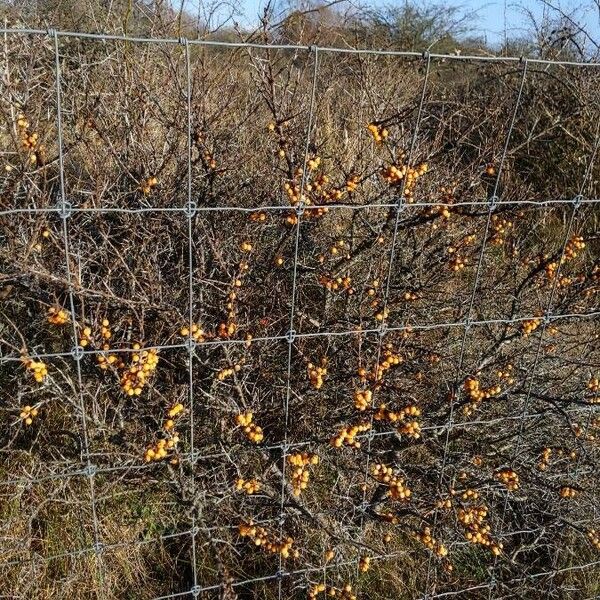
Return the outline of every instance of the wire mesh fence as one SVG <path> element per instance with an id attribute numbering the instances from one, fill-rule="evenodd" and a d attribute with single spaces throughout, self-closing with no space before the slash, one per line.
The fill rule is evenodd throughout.
<path id="1" fill-rule="evenodd" d="M 135 583 L 139 597 L 295 597 L 320 591 L 343 597 L 483 598 L 586 597 L 600 589 L 595 531 L 597 454 L 599 246 L 596 163 L 599 138 L 597 63 L 139 37 L 4 28 L 6 165 L 2 186 L 3 257 L 9 300 L 2 332 L 3 419 L 8 430 L 0 487 L 8 527 L 1 567 L 12 593 L 44 594 L 35 579 L 55 569 L 62 584 L 60 560 L 87 577 L 98 597 L 110 597 L 121 563 L 143 562 L 139 549 L 155 545 L 171 557 L 176 583 L 162 589 L 160 572 Z M 57 532 L 44 531 L 35 504 L 56 504 L 73 517 L 67 550 L 56 543 Z M 46 334 L 31 309 L 36 303 L 50 307 L 48 322 L 64 310 L 61 333 Z M 54 404 L 55 431 L 41 432 Z M 264 489 L 243 495 L 247 482 Z"/>

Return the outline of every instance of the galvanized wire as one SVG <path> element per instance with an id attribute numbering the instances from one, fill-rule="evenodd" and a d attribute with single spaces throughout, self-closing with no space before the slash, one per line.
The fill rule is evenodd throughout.
<path id="1" fill-rule="evenodd" d="M 366 48 L 334 47 L 311 45 L 257 43 L 250 41 L 224 41 L 201 39 L 190 39 L 188 44 L 211 47 L 285 50 L 300 51 L 311 51 L 315 50 L 322 53 L 357 54 L 376 56 L 388 56 L 420 59 L 426 53 L 433 59 L 445 61 L 495 63 L 509 64 L 522 62 L 525 57 L 530 64 L 567 66 L 574 67 L 599 67 L 600 63 L 593 61 L 576 61 L 543 59 L 534 57 L 513 56 L 477 55 L 433 53 L 414 51 L 387 50 Z M 0 28 L 0 34 L 28 36 L 34 35 L 45 36 L 56 33 L 57 36 L 100 41 L 117 41 L 137 43 L 169 44 L 173 45 L 180 43 L 181 38 L 168 38 L 141 36 L 133 36 L 103 33 L 62 31 L 51 29 L 17 28 Z"/>
<path id="2" fill-rule="evenodd" d="M 61 77 L 61 69 L 58 36 L 55 31 L 53 36 L 54 46 L 56 98 L 56 117 L 58 144 L 60 195 L 60 207 L 62 219 L 62 230 L 69 305 L 73 344 L 72 357 L 75 361 L 76 367 L 81 416 L 83 439 L 83 454 L 87 465 L 86 470 L 89 483 L 92 520 L 94 540 L 95 558 L 98 568 L 98 575 L 100 579 L 100 591 L 104 594 L 104 587 L 103 583 L 104 573 L 103 565 L 100 555 L 102 544 L 96 506 L 94 478 L 95 474 L 95 467 L 91 462 L 88 430 L 84 396 L 84 389 L 81 368 L 81 349 L 76 322 L 76 315 L 71 270 L 68 225 L 68 219 L 70 215 L 70 208 L 67 203 L 64 168 L 62 108 Z"/>
<path id="3" fill-rule="evenodd" d="M 460 350 L 456 376 L 456 381 L 451 393 L 449 412 L 449 422 L 445 437 L 443 455 L 438 484 L 440 489 L 445 479 L 445 471 L 448 455 L 450 436 L 454 423 L 454 409 L 460 398 L 461 389 L 459 385 L 462 374 L 467 340 L 470 328 L 470 322 L 480 279 L 492 216 L 498 201 L 497 194 L 501 175 L 517 116 L 520 107 L 527 74 L 527 60 L 523 64 L 520 84 L 509 127 L 506 137 L 491 197 L 489 199 L 489 205 L 482 240 L 481 248 L 478 259 L 472 291 L 470 297 Z M 426 583 L 426 593 L 427 595 L 431 572 L 431 567 L 433 563 L 433 554 L 429 555 Z M 439 513 L 438 507 L 436 506 L 433 522 L 432 533 L 434 537 Z"/>

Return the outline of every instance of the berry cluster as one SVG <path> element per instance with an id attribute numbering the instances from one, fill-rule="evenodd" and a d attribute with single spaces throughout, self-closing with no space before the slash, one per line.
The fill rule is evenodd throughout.
<path id="1" fill-rule="evenodd" d="M 134 352 L 131 357 L 131 364 L 124 372 L 121 376 L 120 382 L 122 390 L 129 396 L 137 395 L 141 395 L 143 388 L 147 384 L 150 377 L 156 369 L 159 361 L 158 350 L 153 348 L 136 352 L 142 348 L 138 342 L 133 345 Z"/>
<path id="2" fill-rule="evenodd" d="M 404 501 L 409 500 L 412 492 L 405 484 L 405 480 L 394 473 L 393 469 L 382 463 L 375 463 L 372 468 L 373 476 L 380 482 L 388 486 L 388 490 L 385 494 L 395 500 Z"/>
<path id="3" fill-rule="evenodd" d="M 454 272 L 458 272 L 464 269 L 466 265 L 467 259 L 457 254 L 452 253 L 454 252 L 450 252 L 451 248 L 449 247 L 448 252 L 454 255 L 452 257 L 448 264 L 450 269 Z"/>
<path id="4" fill-rule="evenodd" d="M 267 530 L 262 527 L 256 525 L 251 521 L 239 523 L 238 530 L 240 536 L 249 538 L 257 547 L 261 547 L 267 552 L 273 554 L 279 554 L 284 558 L 288 558 L 292 555 L 295 559 L 299 557 L 299 549 L 292 550 L 292 546 L 294 542 L 293 537 L 288 537 L 284 540 L 279 542 L 269 536 Z"/>
<path id="5" fill-rule="evenodd" d="M 53 307 L 48 308 L 47 321 L 51 324 L 60 326 L 65 324 L 69 322 L 69 313 L 65 309 Z"/>
<path id="6" fill-rule="evenodd" d="M 214 158 L 208 150 L 206 150 L 202 155 L 202 160 L 204 165 L 206 169 L 215 170 L 217 166 L 216 160 Z"/>
<path id="7" fill-rule="evenodd" d="M 50 237 L 50 232 L 47 228 L 42 231 L 42 237 L 46 239 Z M 42 250 L 42 245 L 39 241 L 34 245 L 34 249 L 39 252 Z M 9 170 L 10 170 L 9 165 L 5 167 Z"/>
<path id="8" fill-rule="evenodd" d="M 360 182 L 360 178 L 358 175 L 354 175 L 349 177 L 346 183 L 346 192 L 351 193 L 355 192 Z"/>
<path id="9" fill-rule="evenodd" d="M 206 334 L 203 328 L 198 324 L 195 323 L 191 325 L 191 331 L 189 327 L 185 326 L 180 329 L 180 335 L 184 337 L 189 337 L 191 332 L 191 337 L 195 342 L 200 343 L 204 342 L 206 338 Z"/>
<path id="10" fill-rule="evenodd" d="M 309 591 L 308 596 L 310 600 L 317 598 L 320 593 L 323 593 L 330 597 L 338 598 L 341 600 L 357 600 L 357 597 L 352 592 L 352 587 L 349 583 L 342 588 L 328 587 L 323 583 L 315 584 Z"/>
<path id="11" fill-rule="evenodd" d="M 356 390 L 354 396 L 354 402 L 355 406 L 358 410 L 362 412 L 371 406 L 373 394 L 372 390 L 366 390 L 362 391 L 360 390 Z"/>
<path id="12" fill-rule="evenodd" d="M 561 486 L 559 493 L 560 497 L 563 498 L 568 499 L 576 497 L 578 494 L 578 490 L 570 486 Z"/>
<path id="13" fill-rule="evenodd" d="M 371 378 L 375 381 L 381 381 L 383 378 L 386 372 L 394 366 L 400 365 L 403 361 L 403 358 L 399 355 L 393 352 L 391 344 L 388 344 L 385 351 L 383 353 L 383 359 L 376 368 Z"/>
<path id="14" fill-rule="evenodd" d="M 267 219 L 267 215 L 268 214 L 263 211 L 260 211 L 256 212 L 252 212 L 248 217 L 251 222 L 260 223 L 264 223 Z"/>
<path id="15" fill-rule="evenodd" d="M 494 477 L 506 487 L 510 491 L 515 491 L 519 486 L 519 476 L 513 469 L 505 468 L 495 473 Z"/>
<path id="16" fill-rule="evenodd" d="M 454 192 L 451 188 L 441 187 L 440 192 L 441 197 L 440 200 L 441 204 L 436 206 L 431 206 L 426 212 L 427 215 L 432 216 L 441 216 L 446 222 L 451 218 L 452 210 L 448 205 L 453 203 L 455 198 L 454 196 Z M 438 229 L 438 224 L 432 221 L 432 229 Z"/>
<path id="17" fill-rule="evenodd" d="M 324 286 L 327 290 L 332 291 L 336 291 L 340 290 L 346 292 L 350 295 L 354 294 L 354 290 L 352 286 L 352 280 L 349 276 L 341 277 L 341 276 L 334 279 L 328 277 L 322 274 L 319 278 L 319 283 Z"/>
<path id="18" fill-rule="evenodd" d="M 179 435 L 174 431 L 175 423 L 174 419 L 183 412 L 184 408 L 182 403 L 177 403 L 167 411 L 167 417 L 164 422 L 163 428 L 167 435 L 167 438 L 159 439 L 155 445 L 148 448 L 145 453 L 145 462 L 158 461 L 167 457 L 168 451 L 175 449 L 180 440 Z M 170 463 L 177 464 L 177 458 L 173 458 Z"/>
<path id="19" fill-rule="evenodd" d="M 309 169 L 309 170 L 314 171 L 318 169 L 320 165 L 321 161 L 321 157 L 315 156 L 307 161 L 307 165 Z"/>
<path id="20" fill-rule="evenodd" d="M 432 532 L 430 527 L 426 526 L 423 531 L 417 534 L 417 539 L 423 543 L 427 548 L 437 556 L 441 558 L 447 556 L 448 552 L 447 548 L 443 544 L 432 537 Z"/>
<path id="21" fill-rule="evenodd" d="M 369 556 L 360 556 L 359 561 L 358 568 L 359 572 L 364 573 L 368 571 L 370 567 L 370 563 L 371 559 Z"/>
<path id="22" fill-rule="evenodd" d="M 506 380 L 507 384 L 510 385 L 514 384 L 514 380 L 512 370 L 513 372 L 513 365 L 509 363 L 506 366 L 496 372 L 498 378 Z"/>
<path id="23" fill-rule="evenodd" d="M 392 423 L 403 422 L 398 428 L 398 432 L 414 439 L 419 439 L 421 435 L 421 428 L 419 423 L 414 417 L 422 416 L 420 408 L 415 405 L 409 405 L 396 412 L 388 410 L 386 404 L 381 403 L 377 411 L 374 415 L 374 419 L 380 421 L 388 421 Z M 412 417 L 411 420 L 405 421 L 406 417 Z"/>
<path id="24" fill-rule="evenodd" d="M 35 164 L 38 160 L 36 153 L 36 149 L 40 151 L 44 148 L 39 144 L 39 135 L 35 132 L 31 132 L 30 125 L 25 116 L 21 112 L 17 116 L 17 125 L 21 141 L 22 147 L 30 153 L 29 159 L 32 164 Z"/>
<path id="25" fill-rule="evenodd" d="M 469 400 L 469 403 L 462 407 L 462 411 L 465 416 L 471 415 L 477 408 L 482 401 L 498 395 L 501 393 L 502 389 L 500 385 L 494 385 L 487 388 L 482 388 L 480 380 L 475 377 L 468 377 L 463 384 L 463 388 Z"/>
<path id="26" fill-rule="evenodd" d="M 169 409 L 168 413 L 168 417 L 172 419 L 173 418 L 180 414 L 184 409 L 183 404 L 179 403 L 178 403 L 173 406 L 173 407 Z"/>
<path id="27" fill-rule="evenodd" d="M 391 186 L 398 185 L 404 180 L 404 189 L 403 194 L 409 203 L 414 202 L 414 189 L 418 179 L 424 175 L 428 171 L 428 167 L 427 163 L 422 163 L 415 168 L 409 166 L 401 163 L 398 165 L 390 165 L 382 169 L 381 174 L 384 180 Z M 405 156 L 401 155 L 400 160 L 401 162 Z"/>
<path id="28" fill-rule="evenodd" d="M 565 250 L 563 260 L 571 260 L 577 257 L 579 252 L 585 249 L 586 245 L 582 236 L 573 235 L 565 246 Z"/>
<path id="29" fill-rule="evenodd" d="M 503 245 L 509 230 L 513 228 L 513 222 L 503 218 L 501 216 L 494 214 L 491 218 L 491 229 L 492 233 L 490 239 L 490 244 L 497 246 Z"/>
<path id="30" fill-rule="evenodd" d="M 449 496 L 448 498 L 442 499 L 437 500 L 436 504 L 436 508 L 440 509 L 441 510 L 449 510 L 452 508 L 453 504 L 452 500 Z"/>
<path id="31" fill-rule="evenodd" d="M 28 426 L 32 424 L 34 419 L 38 414 L 38 409 L 27 405 L 21 411 L 19 415 L 24 424 Z"/>
<path id="32" fill-rule="evenodd" d="M 596 529 L 590 529 L 587 533 L 588 538 L 594 547 L 598 550 L 600 550 L 600 536 L 597 531 Z"/>
<path id="33" fill-rule="evenodd" d="M 550 459 L 552 452 L 552 448 L 547 447 L 542 450 L 539 463 L 538 461 L 538 469 L 543 471 L 547 469 L 549 465 Z"/>
<path id="34" fill-rule="evenodd" d="M 110 328 L 110 323 L 108 319 L 104 318 L 101 323 L 101 338 L 106 342 L 111 339 L 112 335 L 112 332 Z"/>
<path id="35" fill-rule="evenodd" d="M 42 383 L 45 377 L 48 373 L 48 371 L 45 363 L 41 361 L 36 361 L 32 359 L 26 357 L 22 357 L 21 360 L 27 370 L 31 372 L 36 382 Z"/>
<path id="36" fill-rule="evenodd" d="M 149 195 L 152 191 L 154 187 L 158 184 L 158 179 L 154 176 L 152 176 L 142 181 L 140 185 L 140 189 L 144 195 Z"/>
<path id="37" fill-rule="evenodd" d="M 534 332 L 542 323 L 542 318 L 535 318 L 523 321 L 521 325 L 521 331 L 524 336 L 527 336 Z"/>
<path id="38" fill-rule="evenodd" d="M 218 381 L 224 381 L 225 379 L 234 375 L 234 373 L 239 372 L 241 368 L 241 364 L 235 364 L 234 367 L 230 367 L 224 368 L 218 371 L 216 377 Z"/>
<path id="39" fill-rule="evenodd" d="M 387 309 L 383 309 L 383 310 L 376 313 L 375 317 L 377 321 L 382 322 L 386 319 L 387 319 L 389 315 L 389 311 Z M 375 303 L 376 306 L 379 303 Z"/>
<path id="40" fill-rule="evenodd" d="M 86 326 L 82 330 L 79 341 L 79 345 L 84 348 L 90 345 L 90 344 L 93 340 L 92 335 L 92 330 L 91 328 Z"/>
<path id="41" fill-rule="evenodd" d="M 331 445 L 336 448 L 340 448 L 344 445 L 358 449 L 362 446 L 356 438 L 357 434 L 363 433 L 370 430 L 371 426 L 369 423 L 363 422 L 355 425 L 343 427 L 331 440 Z"/>
<path id="42" fill-rule="evenodd" d="M 371 134 L 376 143 L 381 143 L 387 139 L 389 135 L 388 131 L 384 126 L 378 125 L 374 123 L 367 124 L 367 129 Z"/>
<path id="43" fill-rule="evenodd" d="M 307 487 L 309 479 L 309 472 L 307 468 L 310 465 L 317 465 L 319 462 L 319 456 L 305 452 L 300 453 L 295 453 L 288 455 L 287 459 L 290 465 L 294 468 L 292 472 L 292 482 L 293 492 L 295 496 L 299 496 L 303 490 Z"/>
<path id="44" fill-rule="evenodd" d="M 555 261 L 550 261 L 552 262 L 547 263 L 544 268 L 546 276 L 549 280 L 553 280 L 555 276 L 558 269 L 559 264 Z"/>
<path id="45" fill-rule="evenodd" d="M 502 552 L 503 545 L 499 542 L 494 542 L 490 535 L 490 526 L 485 520 L 489 509 L 484 505 L 459 508 L 457 515 L 459 521 L 465 529 L 465 537 L 470 543 L 483 545 L 489 548 L 496 557 Z"/>
<path id="46" fill-rule="evenodd" d="M 235 421 L 237 425 L 243 427 L 243 430 L 249 440 L 256 444 L 262 443 L 264 436 L 262 428 L 253 422 L 254 416 L 252 412 L 248 411 L 249 412 L 237 414 L 235 417 Z"/>
<path id="47" fill-rule="evenodd" d="M 477 500 L 479 497 L 479 492 L 471 488 L 467 488 L 460 496 L 463 501 L 473 500 Z"/>
<path id="48" fill-rule="evenodd" d="M 241 491 L 249 495 L 252 495 L 260 491 L 261 486 L 259 482 L 254 479 L 246 480 L 242 478 L 237 478 L 235 485 L 236 490 Z"/>
<path id="49" fill-rule="evenodd" d="M 407 435 L 407 437 L 417 440 L 421 437 L 421 428 L 419 422 L 415 420 L 403 423 L 398 429 L 398 432 L 401 434 Z"/>
<path id="50" fill-rule="evenodd" d="M 179 436 L 175 433 L 168 439 L 162 438 L 157 441 L 155 445 L 153 445 L 146 449 L 144 456 L 145 462 L 159 461 L 167 457 L 169 450 L 174 450 L 179 441 Z M 170 462 L 173 464 L 177 464 L 177 458 L 172 458 Z"/>
<path id="51" fill-rule="evenodd" d="M 290 183 L 285 181 L 284 185 L 284 189 L 288 197 L 291 206 L 296 206 L 302 201 L 304 205 L 308 206 L 312 203 L 305 194 L 301 194 L 301 185 L 294 182 Z M 289 224 L 295 224 L 294 222 Z"/>
<path id="52" fill-rule="evenodd" d="M 326 357 L 321 358 L 321 365 L 317 366 L 310 362 L 307 365 L 308 374 L 311 385 L 316 389 L 320 389 L 323 385 L 327 370 L 326 366 L 328 361 Z"/>

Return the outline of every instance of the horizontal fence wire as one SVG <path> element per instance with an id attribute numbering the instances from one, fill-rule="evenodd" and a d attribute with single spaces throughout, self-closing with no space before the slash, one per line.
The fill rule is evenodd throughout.
<path id="1" fill-rule="evenodd" d="M 197 575 L 196 538 L 201 533 L 207 535 L 238 526 L 198 525 L 201 519 L 192 506 L 191 529 L 154 538 L 105 544 L 100 539 L 95 478 L 112 474 L 148 471 L 160 468 L 160 464 L 149 463 L 102 466 L 89 448 L 80 360 L 88 356 L 103 356 L 106 351 L 77 347 L 74 296 L 77 288 L 70 278 L 68 223 L 73 214 L 183 214 L 188 223 L 189 311 L 187 318 L 190 332 L 186 343 L 145 346 L 163 352 L 182 350 L 189 353 L 189 401 L 191 409 L 191 435 L 190 452 L 177 454 L 179 462 L 192 464 L 192 495 L 197 496 L 197 476 L 195 469 L 199 462 L 228 457 L 228 451 L 202 454 L 194 440 L 194 365 L 203 349 L 248 344 L 247 340 L 232 339 L 193 341 L 191 331 L 196 300 L 193 290 L 192 172 L 191 153 L 192 117 L 189 48 L 193 46 L 310 52 L 315 60 L 312 94 L 308 118 L 301 191 L 304 189 L 317 81 L 317 59 L 321 53 L 399 57 L 430 60 L 514 64 L 523 65 L 523 79 L 501 162 L 505 159 L 528 65 L 548 65 L 588 68 L 600 67 L 600 62 L 549 60 L 534 57 L 452 54 L 285 44 L 264 44 L 251 41 L 227 41 L 180 38 L 168 38 L 62 31 L 54 29 L 2 28 L 0 34 L 7 36 L 45 36 L 52 40 L 55 46 L 58 142 L 61 197 L 57 207 L 13 207 L 0 210 L 0 217 L 35 216 L 51 217 L 56 215 L 62 219 L 71 313 L 73 317 L 74 348 L 70 352 L 30 353 L 36 359 L 75 359 L 78 378 L 82 425 L 85 442 L 81 469 L 32 477 L 0 480 L 0 488 L 35 485 L 51 481 L 79 477 L 89 477 L 94 546 L 50 556 L 38 556 L 3 562 L 4 567 L 37 560 L 45 562 L 90 554 L 97 555 L 102 572 L 101 554 L 123 548 L 162 542 L 169 539 L 191 537 L 193 585 L 190 590 L 158 597 L 153 600 L 193 596 L 224 589 L 224 584 L 202 585 Z M 186 86 L 188 151 L 187 202 L 186 206 L 125 208 L 108 206 L 86 207 L 66 205 L 69 197 L 63 161 L 59 38 L 72 38 L 92 41 L 161 44 L 184 44 L 186 51 Z M 256 524 L 278 524 L 281 538 L 284 516 L 285 478 L 285 458 L 293 450 L 330 442 L 328 437 L 289 442 L 288 431 L 292 352 L 293 340 L 375 335 L 404 332 L 465 328 L 456 378 L 460 378 L 467 335 L 472 328 L 494 325 L 518 325 L 541 317 L 537 315 L 491 319 L 471 319 L 492 211 L 518 206 L 542 209 L 573 205 L 572 216 L 580 205 L 598 205 L 600 199 L 583 197 L 583 184 L 580 194 L 573 198 L 558 198 L 513 200 L 496 198 L 500 176 L 498 171 L 494 192 L 495 203 L 491 208 L 489 199 L 460 202 L 420 201 L 403 204 L 402 211 L 422 208 L 443 207 L 480 209 L 487 221 L 466 320 L 434 323 L 419 323 L 335 331 L 295 332 L 294 327 L 300 221 L 300 212 L 296 226 L 292 301 L 288 330 L 285 334 L 252 338 L 252 343 L 287 342 L 287 371 L 284 439 L 281 443 L 260 445 L 261 450 L 281 452 L 283 468 L 279 515 L 271 519 L 257 520 Z M 520 414 L 492 419 L 455 422 L 451 411 L 450 422 L 438 425 L 423 425 L 422 432 L 446 433 L 441 478 L 446 463 L 451 430 L 516 421 L 520 424 L 519 445 L 526 421 L 546 417 L 552 410 L 528 414 L 527 407 L 532 394 L 531 388 L 545 329 L 550 324 L 558 321 L 600 318 L 600 311 L 552 313 L 553 288 L 538 344 L 526 400 Z M 480 590 L 487 590 L 491 594 L 497 584 L 505 586 L 600 566 L 600 560 L 583 564 L 534 573 L 500 582 L 492 580 L 462 589 L 430 593 L 428 588 L 418 600 L 458 597 Z M 323 573 L 325 569 L 339 569 L 356 565 L 356 560 L 335 560 L 330 565 L 309 567 L 302 569 L 286 569 L 280 557 L 278 570 L 274 574 L 234 581 L 229 584 L 232 589 L 277 580 L 281 599 L 283 579 L 302 576 L 309 582 L 310 576 Z M 400 221 L 401 194 L 397 202 L 366 204 L 335 203 L 308 205 L 305 210 L 357 210 L 378 209 L 397 210 L 395 234 Z M 242 212 L 297 212 L 296 208 L 287 205 L 241 206 L 202 206 L 193 204 L 194 213 Z M 409 550 L 371 555 L 372 561 L 390 560 L 407 554 Z M 356 435 L 356 439 L 374 439 L 397 435 L 395 430 Z M 591 403 L 582 402 L 579 406 L 562 409 L 563 416 L 590 410 Z M 0 365 L 21 362 L 22 356 L 0 355 Z M 394 234 L 390 264 L 386 285 L 386 303 L 391 280 L 393 255 L 396 241 Z M 540 530 L 502 531 L 502 538 Z M 111 348 L 110 353 L 135 353 L 139 349 L 127 348 Z M 451 542 L 451 546 L 466 546 L 468 541 Z M 576 528 L 586 523 L 561 523 Z M 410 153 L 416 143 L 417 131 L 416 127 Z M 569 237 L 567 233 L 562 250 L 562 257 Z M 589 472 L 577 464 L 578 473 Z M 421 110 L 425 95 L 425 84 L 421 98 Z M 427 573 L 429 581 L 431 563 L 430 559 Z"/>
<path id="2" fill-rule="evenodd" d="M 98 213 L 102 214 L 121 213 L 125 214 L 168 213 L 183 213 L 187 219 L 188 207 L 144 207 L 134 208 L 108 207 L 69 207 L 69 213 Z M 496 206 L 530 206 L 538 208 L 549 208 L 554 206 L 578 204 L 597 204 L 600 200 L 596 198 L 574 197 L 576 198 L 532 200 L 499 200 Z M 277 211 L 294 212 L 293 208 L 288 205 L 268 205 L 252 207 L 226 206 L 205 206 L 199 205 L 194 207 L 194 212 L 239 212 L 248 213 Z M 471 206 L 485 208 L 489 208 L 489 200 L 456 201 L 451 203 L 441 201 L 415 201 L 403 206 L 404 211 L 414 208 L 441 207 L 458 208 Z M 399 203 L 350 204 L 331 203 L 323 204 L 311 204 L 306 210 L 336 209 L 355 210 L 375 209 L 379 208 L 388 209 L 397 209 Z M 43 214 L 50 215 L 55 213 L 61 217 L 63 208 L 59 207 L 27 207 L 6 209 L 0 210 L 0 216 L 9 216 L 15 214 Z"/>
<path id="3" fill-rule="evenodd" d="M 435 53 L 426 51 L 410 51 L 332 47 L 316 45 L 307 45 L 264 43 L 257 43 L 249 41 L 224 41 L 179 37 L 175 38 L 145 37 L 112 34 L 62 31 L 53 29 L 0 28 L 0 35 L 25 35 L 56 36 L 68 38 L 86 39 L 104 42 L 109 41 L 116 41 L 136 43 L 175 44 L 181 44 L 186 43 L 192 45 L 228 48 L 238 48 L 293 51 L 299 51 L 341 54 L 357 54 L 414 58 L 420 59 L 424 56 L 442 60 L 493 62 L 498 63 L 519 63 L 526 59 L 530 64 L 582 67 L 600 67 L 600 62 L 592 61 L 578 61 L 556 60 L 519 56 L 473 55 Z"/>
<path id="4" fill-rule="evenodd" d="M 394 326 L 386 326 L 386 333 L 424 331 L 435 329 L 484 327 L 490 325 L 514 325 L 540 318 L 539 314 L 505 319 L 482 319 L 476 320 Z M 122 354 L 140 352 L 133 348 L 113 348 L 109 351 L 79 348 L 77 347 L 68 352 L 38 353 L 32 350 L 31 356 L 38 359 L 54 359 L 59 358 L 79 360 L 82 356 L 103 356 L 109 353 Z M 295 332 L 294 337 L 299 339 L 306 338 L 336 337 L 377 335 L 381 334 L 381 328 L 359 328 L 351 330 L 316 332 Z M 592 319 L 600 316 L 600 311 L 591 311 L 584 313 L 571 313 L 546 315 L 544 319 L 549 322 L 567 320 Z M 221 340 L 209 340 L 194 342 L 195 351 L 204 347 L 248 345 L 248 340 L 242 339 L 223 339 Z M 149 345 L 143 349 L 153 349 L 158 351 L 173 350 L 188 350 L 189 346 L 186 342 L 181 344 Z M 252 338 L 251 344 L 273 341 L 287 342 L 290 334 L 270 336 L 257 336 Z M 23 357 L 12 355 L 0 356 L 0 363 L 21 362 Z"/>

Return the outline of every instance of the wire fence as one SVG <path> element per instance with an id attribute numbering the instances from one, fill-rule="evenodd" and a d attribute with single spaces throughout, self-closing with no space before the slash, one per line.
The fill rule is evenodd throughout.
<path id="1" fill-rule="evenodd" d="M 204 453 L 195 433 L 195 420 L 201 414 L 193 369 L 203 349 L 246 346 L 246 339 L 196 340 L 192 332 L 199 302 L 194 285 L 195 254 L 194 219 L 205 213 L 294 213 L 291 295 L 287 333 L 254 337 L 251 343 L 276 342 L 286 345 L 285 391 L 282 404 L 283 438 L 279 443 L 262 445 L 261 449 L 279 453 L 281 463 L 278 515 L 255 524 L 274 524 L 283 540 L 288 494 L 287 459 L 293 451 L 331 440 L 321 436 L 299 441 L 289 441 L 290 405 L 293 394 L 293 344 L 310 339 L 349 339 L 371 335 L 378 336 L 375 364 L 379 365 L 386 337 L 395 333 L 462 330 L 453 388 L 458 391 L 450 399 L 448 420 L 440 425 L 423 425 L 421 432 L 441 437 L 443 451 L 438 472 L 438 490 L 451 484 L 448 468 L 450 445 L 462 392 L 461 384 L 469 335 L 478 328 L 518 326 L 536 319 L 542 322 L 520 412 L 495 419 L 473 419 L 460 422 L 460 429 L 516 421 L 519 425 L 518 437 L 511 451 L 513 463 L 520 451 L 527 422 L 545 419 L 546 412 L 528 412 L 546 329 L 560 322 L 589 322 L 591 327 L 600 314 L 600 309 L 583 312 L 556 312 L 555 302 L 560 273 L 579 209 L 587 205 L 597 206 L 599 199 L 584 197 L 595 163 L 600 136 L 596 130 L 593 153 L 585 158 L 586 166 L 576 197 L 535 200 L 502 198 L 500 185 L 530 66 L 557 66 L 596 69 L 600 64 L 506 56 L 477 56 L 309 46 L 210 41 L 180 38 L 153 38 L 34 29 L 0 29 L 5 39 L 15 36 L 41 36 L 53 41 L 59 186 L 55 207 L 12 207 L 0 210 L 0 217 L 7 218 L 23 215 L 55 215 L 61 218 L 70 320 L 73 325 L 71 351 L 30 352 L 34 359 L 75 361 L 82 432 L 82 461 L 79 469 L 0 480 L 0 488 L 30 486 L 49 481 L 81 477 L 88 480 L 93 537 L 92 546 L 46 557 L 26 550 L 32 556 L 4 562 L 4 567 L 29 562 L 50 562 L 61 558 L 95 555 L 101 591 L 103 587 L 105 554 L 126 546 L 149 544 L 175 538 L 190 538 L 191 589 L 155 598 L 202 597 L 206 594 L 268 582 L 276 586 L 279 599 L 285 597 L 284 580 L 321 581 L 341 567 L 352 567 L 357 561 L 336 560 L 326 565 L 289 570 L 280 552 L 277 570 L 268 575 L 215 584 L 203 581 L 198 571 L 199 539 L 212 540 L 228 525 L 207 526 L 203 514 L 202 486 L 196 471 L 199 462 L 228 457 L 228 451 Z M 308 169 L 318 90 L 320 56 L 327 54 L 384 56 L 422 60 L 424 71 L 406 164 L 414 164 L 422 114 L 433 61 L 515 64 L 522 75 L 491 193 L 488 199 L 448 202 L 419 199 L 407 205 L 405 193 L 406 178 L 401 181 L 396 201 L 361 205 L 339 202 L 310 205 L 310 210 L 364 210 L 376 208 L 393 211 L 393 223 L 387 272 L 383 286 L 382 318 L 376 328 L 357 327 L 338 330 L 296 331 L 301 229 L 307 206 L 302 200 L 297 205 L 205 206 L 195 201 L 193 185 L 193 96 L 190 51 L 193 46 L 305 52 L 310 56 L 312 70 L 303 157 L 301 161 L 300 198 L 304 197 L 309 175 Z M 188 354 L 189 451 L 180 453 L 179 462 L 190 467 L 189 489 L 191 504 L 189 529 L 149 539 L 119 543 L 104 543 L 98 516 L 97 478 L 107 474 L 149 472 L 161 467 L 156 463 L 100 464 L 90 449 L 81 362 L 88 357 L 106 356 L 105 350 L 81 347 L 77 327 L 76 292 L 73 284 L 69 228 L 70 220 L 78 214 L 171 214 L 187 225 L 188 333 L 185 342 L 148 346 L 159 351 L 179 350 Z M 79 206 L 71 203 L 65 175 L 63 105 L 61 78 L 61 41 L 73 38 L 101 42 L 115 41 L 139 44 L 167 44 L 184 46 L 184 83 L 187 144 L 186 200 L 184 206 L 144 207 Z M 400 224 L 407 210 L 447 207 L 481 210 L 485 224 L 464 319 L 425 323 L 389 324 L 387 310 L 393 279 Z M 517 207 L 531 206 L 543 211 L 560 207 L 570 211 L 559 256 L 558 267 L 543 313 L 492 319 L 475 319 L 474 310 L 486 259 L 493 215 L 502 207 Z M 501 581 L 496 575 L 501 556 L 495 556 L 486 582 L 461 589 L 436 591 L 437 560 L 432 551 L 428 556 L 425 589 L 418 599 L 483 597 L 502 599 L 514 584 L 544 578 L 551 580 L 564 573 L 600 569 L 600 560 L 564 567 L 557 567 L 558 547 L 552 569 Z M 368 520 L 367 484 L 374 440 L 395 436 L 396 431 L 378 432 L 372 429 L 377 402 L 372 398 L 369 433 L 359 433 L 355 439 L 367 442 L 362 504 L 356 508 L 360 516 L 360 530 L 363 534 Z M 565 415 L 586 415 L 585 435 L 589 430 L 594 410 L 590 403 L 563 410 Z M 10 351 L 0 354 L 0 366 L 15 366 L 23 357 Z M 371 560 L 394 560 L 408 551 L 373 554 Z M 431 518 L 432 538 L 436 537 L 441 508 L 436 507 Z M 581 465 L 579 456 L 574 468 L 575 479 L 595 469 Z M 111 354 L 131 355 L 139 350 L 133 346 L 110 349 Z M 500 523 L 506 523 L 510 492 L 505 493 Z M 524 532 L 507 530 L 499 533 L 502 539 Z M 565 523 L 567 527 L 584 528 L 591 523 Z M 596 369 L 599 365 L 585 361 L 586 366 Z M 468 545 L 467 541 L 454 543 L 452 547 Z"/>

